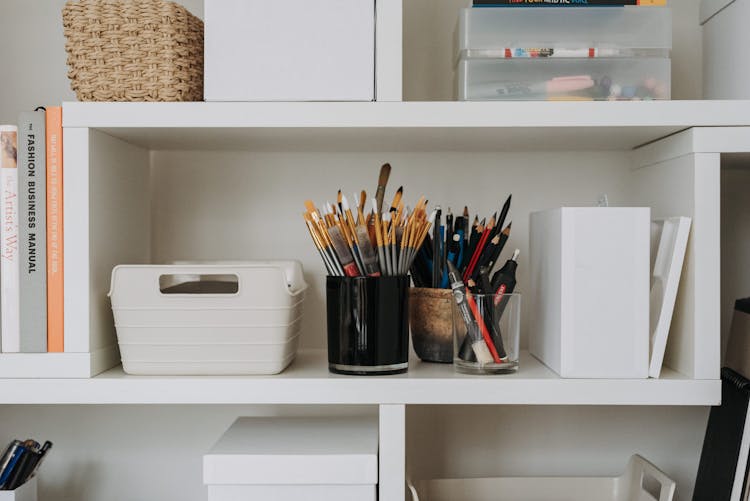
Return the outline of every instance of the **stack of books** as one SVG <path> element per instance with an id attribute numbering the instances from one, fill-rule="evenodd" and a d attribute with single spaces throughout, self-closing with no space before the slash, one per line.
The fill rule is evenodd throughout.
<path id="1" fill-rule="evenodd" d="M 19 114 L 18 125 L 0 125 L 0 138 L 2 149 L 0 156 L 0 240 L 2 244 L 2 259 L 0 263 L 0 353 L 39 353 L 64 351 L 63 302 L 63 176 L 62 107 L 47 107 Z"/>

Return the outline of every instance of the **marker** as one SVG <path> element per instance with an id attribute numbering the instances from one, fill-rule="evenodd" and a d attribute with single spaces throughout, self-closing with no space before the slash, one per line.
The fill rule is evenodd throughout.
<path id="1" fill-rule="evenodd" d="M 467 290 L 456 267 L 450 261 L 447 263 L 448 269 L 449 279 L 454 298 L 461 314 L 467 329 L 467 335 L 471 342 L 471 346 L 478 362 L 483 365 L 501 361 L 497 353 L 481 316 L 478 311 L 477 306 L 471 295 Z"/>

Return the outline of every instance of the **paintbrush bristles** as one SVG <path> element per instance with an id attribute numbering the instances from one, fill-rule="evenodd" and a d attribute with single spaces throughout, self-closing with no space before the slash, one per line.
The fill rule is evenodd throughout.
<path id="1" fill-rule="evenodd" d="M 306 211 L 303 216 L 314 244 L 318 250 L 329 274 L 334 275 L 360 276 L 364 275 L 371 276 L 387 275 L 394 276 L 407 274 L 431 224 L 428 220 L 426 210 L 427 201 L 424 196 L 420 197 L 413 210 L 406 205 L 403 196 L 403 187 L 399 187 L 395 195 L 390 209 L 384 213 L 379 210 L 379 197 L 371 199 L 372 211 L 365 214 L 367 195 L 363 189 L 359 195 L 353 193 L 357 203 L 353 208 L 342 190 L 338 190 L 335 204 L 326 202 L 322 215 L 310 200 L 305 201 Z M 384 172 L 389 173 L 390 166 Z"/>
<path id="2" fill-rule="evenodd" d="M 394 212 L 397 210 L 403 194 L 403 186 L 402 186 L 398 188 L 398 189 L 391 204 L 390 211 L 390 212 Z"/>

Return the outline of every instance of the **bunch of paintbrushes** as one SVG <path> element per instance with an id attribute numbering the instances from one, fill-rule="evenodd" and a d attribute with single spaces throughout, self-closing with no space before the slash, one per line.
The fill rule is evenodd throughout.
<path id="1" fill-rule="evenodd" d="M 402 201 L 403 189 L 398 189 L 388 210 L 382 211 L 383 198 L 390 166 L 386 164 L 382 169 L 376 197 L 371 200 L 371 207 L 367 207 L 367 193 L 363 190 L 359 196 L 355 195 L 358 204 L 352 209 L 346 196 L 339 190 L 336 204 L 326 203 L 321 211 L 309 200 L 305 202 L 306 211 L 303 215 L 313 241 L 321 256 L 329 275 L 356 277 L 398 276 L 408 274 L 419 250 L 426 239 L 435 217 L 434 213 L 428 218 L 426 210 L 427 201 L 421 197 L 412 211 Z"/>
<path id="2" fill-rule="evenodd" d="M 498 260 L 510 236 L 512 223 L 504 224 L 512 204 L 510 195 L 503 205 L 499 215 L 495 213 L 488 219 L 480 220 L 476 215 L 471 225 L 468 207 L 464 207 L 463 214 L 455 218 L 449 209 L 444 220 L 439 206 L 437 209 L 431 238 L 428 237 L 418 252 L 412 271 L 412 277 L 417 287 L 450 288 L 447 263 L 451 262 L 460 273 L 464 283 L 476 292 L 490 293 L 486 286 L 495 282 L 494 277 L 490 281 L 489 276 Z"/>

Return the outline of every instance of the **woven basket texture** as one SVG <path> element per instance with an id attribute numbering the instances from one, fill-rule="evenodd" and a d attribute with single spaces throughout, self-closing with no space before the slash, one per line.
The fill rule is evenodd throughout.
<path id="1" fill-rule="evenodd" d="M 63 22 L 71 86 L 80 101 L 203 101 L 203 22 L 177 3 L 161 0 L 68 0 L 63 9 Z"/>

